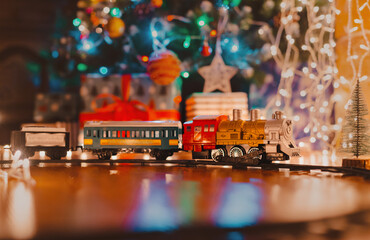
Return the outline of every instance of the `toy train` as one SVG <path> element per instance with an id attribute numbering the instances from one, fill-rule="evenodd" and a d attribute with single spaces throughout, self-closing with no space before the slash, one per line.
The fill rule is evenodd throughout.
<path id="1" fill-rule="evenodd" d="M 89 150 L 98 155 L 99 159 L 108 159 L 122 150 L 127 151 L 138 151 L 150 150 L 150 155 L 158 159 L 164 160 L 169 156 L 181 149 L 182 139 L 182 127 L 181 122 L 177 121 L 108 121 L 104 122 L 90 122 L 85 124 L 84 129 L 84 149 Z"/>
<path id="2" fill-rule="evenodd" d="M 109 159 L 114 155 L 121 151 L 130 152 L 149 152 L 151 156 L 159 160 L 164 160 L 168 157 L 179 151 L 192 151 L 192 155 L 194 159 L 204 158 L 218 161 L 225 157 L 239 158 L 247 156 L 252 156 L 260 161 L 287 160 L 294 156 L 299 156 L 299 151 L 294 142 L 292 135 L 292 121 L 287 119 L 282 118 L 282 112 L 278 111 L 274 113 L 272 120 L 263 120 L 258 118 L 258 110 L 251 110 L 251 120 L 240 120 L 240 110 L 234 110 L 233 119 L 229 121 L 229 117 L 225 115 L 205 116 L 196 116 L 192 121 L 186 122 L 182 125 L 180 121 L 115 121 L 89 122 L 84 125 L 84 150 L 92 151 L 100 159 Z M 28 143 L 23 140 L 19 142 L 15 141 L 11 142 L 16 146 L 20 144 L 21 148 Z M 57 158 L 62 155 L 58 150 Z M 54 147 L 62 147 L 58 141 L 59 145 Z M 52 154 L 47 152 L 48 156 Z M 63 151 L 67 151 L 66 147 Z"/>
<path id="3" fill-rule="evenodd" d="M 60 159 L 66 156 L 67 152 L 70 148 L 70 133 L 65 130 L 65 128 L 61 128 L 44 126 L 27 126 L 18 131 L 12 131 L 11 138 L 11 151 L 14 153 L 19 150 L 21 153 L 21 158 L 32 157 L 36 151 L 45 151 L 46 155 L 52 159 Z"/>

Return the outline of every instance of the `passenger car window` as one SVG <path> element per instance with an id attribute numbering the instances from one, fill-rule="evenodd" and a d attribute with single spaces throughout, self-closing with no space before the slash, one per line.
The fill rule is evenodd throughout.
<path id="1" fill-rule="evenodd" d="M 89 137 L 91 136 L 91 130 L 87 129 L 89 130 L 86 130 L 86 136 Z"/>
<path id="2" fill-rule="evenodd" d="M 210 126 L 209 132 L 214 132 L 215 130 L 215 126 L 216 125 L 212 124 Z"/>

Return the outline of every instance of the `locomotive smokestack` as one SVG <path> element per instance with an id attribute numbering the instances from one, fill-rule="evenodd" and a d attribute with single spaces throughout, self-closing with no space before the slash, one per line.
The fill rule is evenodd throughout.
<path id="1" fill-rule="evenodd" d="M 250 113 L 251 117 L 250 115 L 250 120 L 253 121 L 255 121 L 259 119 L 259 109 L 252 109 Z"/>
<path id="2" fill-rule="evenodd" d="M 278 119 L 276 120 L 282 119 L 282 117 L 283 113 L 280 111 L 275 111 L 275 115 L 274 113 L 275 117 L 275 119 Z"/>
<path id="3" fill-rule="evenodd" d="M 241 113 L 242 113 L 241 109 L 233 109 L 233 121 L 237 121 L 241 119 Z"/>

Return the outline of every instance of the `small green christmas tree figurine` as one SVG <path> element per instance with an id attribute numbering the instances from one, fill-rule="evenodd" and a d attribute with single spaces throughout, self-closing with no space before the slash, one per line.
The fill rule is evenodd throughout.
<path id="1" fill-rule="evenodd" d="M 359 79 L 357 79 L 356 86 L 352 94 L 351 98 L 352 102 L 348 108 L 346 118 L 346 122 L 343 128 L 342 150 L 345 152 L 350 153 L 358 159 L 359 156 L 365 155 L 369 153 L 370 147 L 370 138 L 368 135 L 368 121 L 364 118 L 368 113 L 367 107 L 362 93 L 360 88 L 360 84 Z"/>

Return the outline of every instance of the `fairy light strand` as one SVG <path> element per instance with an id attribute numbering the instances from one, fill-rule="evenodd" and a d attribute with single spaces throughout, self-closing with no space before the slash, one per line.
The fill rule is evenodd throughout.
<path id="1" fill-rule="evenodd" d="M 293 0 L 283 0 L 281 3 L 281 23 L 276 36 L 270 36 L 270 41 L 272 42 L 271 53 L 278 66 L 281 70 L 281 79 L 277 90 L 277 94 L 269 101 L 266 108 L 266 112 L 272 111 L 276 108 L 283 109 L 286 115 L 295 119 L 302 119 L 297 115 L 293 116 L 293 104 L 297 104 L 297 97 L 293 95 L 293 84 L 296 76 L 301 77 L 298 83 L 301 100 L 298 105 L 301 110 L 307 111 L 308 117 L 308 122 L 304 132 L 310 135 L 302 139 L 297 139 L 297 141 L 316 143 L 320 138 L 325 144 L 324 149 L 333 150 L 333 141 L 329 137 L 329 133 L 334 132 L 334 124 L 331 123 L 331 117 L 334 106 L 334 101 L 329 91 L 333 84 L 338 71 L 335 64 L 334 49 L 335 45 L 334 30 L 335 17 L 337 10 L 335 7 L 335 1 L 329 1 L 326 7 L 319 7 L 314 5 L 316 1 L 310 0 L 300 0 L 296 2 Z M 298 48 L 296 44 L 294 33 L 294 19 L 304 8 L 307 12 L 307 21 L 308 27 L 304 37 L 304 44 Z M 300 53 L 299 48 L 307 52 L 308 56 L 307 65 L 302 67 L 299 62 L 299 57 Z M 283 34 L 288 45 L 283 53 L 280 47 L 280 43 L 283 39 Z"/>
<path id="2" fill-rule="evenodd" d="M 32 177 L 30 171 L 30 164 L 29 159 L 21 159 L 21 153 L 22 152 L 18 151 L 13 155 L 13 160 L 11 166 L 7 171 L 0 169 L 0 178 L 3 182 L 6 186 L 7 185 L 9 181 L 8 179 L 15 179 L 20 181 L 24 181 L 26 183 L 31 185 L 35 184 L 35 180 Z"/>

